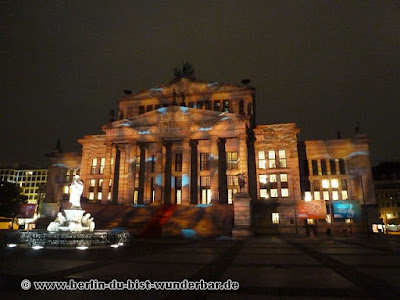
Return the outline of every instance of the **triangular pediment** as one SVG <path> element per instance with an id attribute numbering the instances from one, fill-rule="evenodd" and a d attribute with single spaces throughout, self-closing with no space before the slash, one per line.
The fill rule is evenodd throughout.
<path id="1" fill-rule="evenodd" d="M 205 110 L 191 108 L 179 106 L 168 106 L 170 107 L 165 107 L 133 117 L 133 118 L 122 120 L 112 123 L 113 128 L 123 127 L 138 128 L 158 126 L 169 126 L 173 125 L 186 127 L 195 124 L 216 124 L 222 122 L 234 122 L 247 120 L 247 118 L 243 116 L 239 116 L 235 114 Z"/>

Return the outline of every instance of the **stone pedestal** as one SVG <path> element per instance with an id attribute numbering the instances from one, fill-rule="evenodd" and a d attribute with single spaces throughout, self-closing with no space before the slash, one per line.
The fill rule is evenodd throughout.
<path id="1" fill-rule="evenodd" d="M 252 227 L 251 210 L 251 200 L 250 196 L 246 193 L 241 192 L 234 195 L 233 199 L 234 213 L 234 227 L 232 231 L 232 238 L 245 238 L 249 237 L 253 235 Z"/>

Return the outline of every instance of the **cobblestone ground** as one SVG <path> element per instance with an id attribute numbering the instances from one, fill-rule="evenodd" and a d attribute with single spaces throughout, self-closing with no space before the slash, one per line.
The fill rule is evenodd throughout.
<path id="1" fill-rule="evenodd" d="M 133 240 L 132 244 L 115 249 L 63 250 L 47 249 L 37 250 L 18 248 L 4 248 L 0 250 L 0 297 L 4 299 L 56 299 L 56 297 L 80 299 L 107 299 L 112 297 L 136 299 L 310 299 L 400 299 L 400 236 L 358 236 L 331 239 L 321 238 L 287 237 L 256 237 L 246 240 L 230 240 L 140 239 Z M 96 279 L 108 282 L 113 279 L 124 280 L 180 281 L 186 279 L 192 281 L 224 281 L 231 279 L 241 284 L 238 291 L 126 291 L 36 291 L 33 286 L 28 290 L 23 290 L 20 283 L 24 278 L 31 282 L 45 280 L 55 280 L 66 281 L 73 278 L 76 282 Z"/>

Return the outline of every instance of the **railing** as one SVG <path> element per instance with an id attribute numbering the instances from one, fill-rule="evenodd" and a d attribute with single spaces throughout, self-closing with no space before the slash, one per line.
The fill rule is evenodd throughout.
<path id="1" fill-rule="evenodd" d="M 130 242 L 130 234 L 128 231 L 98 230 L 91 232 L 51 232 L 44 230 L 39 230 L 23 231 L 17 230 L 19 231 L 10 231 L 6 233 L 6 240 L 8 245 L 44 248 L 65 248 L 88 247 L 103 247 L 126 244 Z"/>

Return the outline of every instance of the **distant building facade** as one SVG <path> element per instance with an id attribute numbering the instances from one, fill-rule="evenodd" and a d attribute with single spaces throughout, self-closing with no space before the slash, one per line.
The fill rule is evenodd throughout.
<path id="1" fill-rule="evenodd" d="M 380 217 L 384 224 L 391 224 L 400 225 L 400 162 L 385 162 L 381 163 L 373 168 L 373 173 L 375 190 L 375 194 L 377 202 L 379 209 Z"/>
<path id="2" fill-rule="evenodd" d="M 78 141 L 82 146 L 82 156 L 76 155 L 72 163 L 65 163 L 69 158 L 54 156 L 52 175 L 50 193 L 54 202 L 61 201 L 62 193 L 55 191 L 57 185 L 67 185 L 67 177 L 78 172 L 85 183 L 83 195 L 88 201 L 126 205 L 139 204 L 176 204 L 181 205 L 218 203 L 231 205 L 234 194 L 240 191 L 239 176 L 245 176 L 244 191 L 249 194 L 255 204 L 262 204 L 258 214 L 255 210 L 254 219 L 261 232 L 268 232 L 275 228 L 290 232 L 303 225 L 297 215 L 297 202 L 325 199 L 328 209 L 335 200 L 358 200 L 364 205 L 371 205 L 375 203 L 369 157 L 369 141 L 364 135 L 357 135 L 351 139 L 299 142 L 297 137 L 300 131 L 294 123 L 262 125 L 255 125 L 255 89 L 247 84 L 235 85 L 201 82 L 188 76 L 177 78 L 169 83 L 134 94 L 129 93 L 118 100 L 119 109 L 117 121 L 112 116 L 110 122 L 102 127 L 104 134 L 86 136 Z M 64 176 L 64 181 L 53 176 Z M 333 216 L 325 222 L 333 220 Z"/>
<path id="3" fill-rule="evenodd" d="M 22 189 L 22 195 L 25 195 L 27 198 L 27 203 L 34 204 L 39 204 L 41 200 L 44 200 L 46 195 L 46 184 L 48 176 L 48 169 L 42 168 L 33 168 L 25 166 L 18 164 L 12 165 L 6 165 L 0 166 L 0 181 L 14 183 Z"/>

